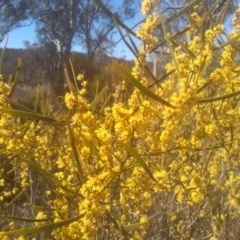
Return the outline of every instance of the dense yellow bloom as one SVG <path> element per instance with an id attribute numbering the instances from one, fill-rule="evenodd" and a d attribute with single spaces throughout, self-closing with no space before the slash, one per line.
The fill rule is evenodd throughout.
<path id="1" fill-rule="evenodd" d="M 65 100 L 66 104 L 69 109 L 73 109 L 76 103 L 76 100 L 75 96 L 71 93 L 67 93 L 65 96 Z"/>
<path id="2" fill-rule="evenodd" d="M 143 15 L 145 15 L 149 13 L 150 12 L 156 8 L 154 7 L 158 4 L 158 0 L 144 0 L 142 3 L 141 7 L 141 11 Z"/>
<path id="3" fill-rule="evenodd" d="M 84 79 L 84 75 L 82 74 L 78 74 L 77 76 L 77 80 L 80 81 L 82 81 Z"/>
<path id="4" fill-rule="evenodd" d="M 36 217 L 36 219 L 46 219 L 46 214 L 43 212 L 39 212 Z M 46 222 L 35 222 L 35 225 L 38 226 L 42 225 Z"/>
<path id="5" fill-rule="evenodd" d="M 179 73 L 168 55 L 165 69 L 168 75 L 161 81 L 150 87 L 150 74 L 146 71 L 148 54 L 157 46 L 159 40 L 156 33 L 159 20 L 157 10 L 159 2 L 147 0 L 142 3 L 142 13 L 146 15 L 146 19 L 135 33 L 142 41 L 138 57 L 132 70 L 132 75 L 156 95 L 170 103 L 174 107 L 169 107 L 142 93 L 139 89 L 135 89 L 128 99 L 109 102 L 107 107 L 99 103 L 94 110 L 86 97 L 87 89 L 83 74 L 79 74 L 77 78 L 82 89 L 65 94 L 65 103 L 68 109 L 68 123 L 59 127 L 58 122 L 49 123 L 41 121 L 37 122 L 29 120 L 21 124 L 18 118 L 5 114 L 0 115 L 0 144 L 3 155 L 8 157 L 5 161 L 15 165 L 13 170 L 16 186 L 12 187 L 7 174 L 1 162 L 0 185 L 4 189 L 0 194 L 1 204 L 5 204 L 5 200 L 22 191 L 30 192 L 33 196 L 37 195 L 39 203 L 43 205 L 36 215 L 36 219 L 50 219 L 55 223 L 71 219 L 75 220 L 51 232 L 53 239 L 120 239 L 126 236 L 130 239 L 145 239 L 153 233 L 155 239 L 193 239 L 200 238 L 225 239 L 227 229 L 238 226 L 240 212 L 239 207 L 240 192 L 239 183 L 240 179 L 239 168 L 240 115 L 239 100 L 240 82 L 238 57 L 239 41 L 227 45 L 222 49 L 218 50 L 217 38 L 223 33 L 223 26 L 217 25 L 203 33 L 191 28 L 183 45 L 176 40 L 175 56 L 179 69 Z M 0 81 L 0 106 L 4 105 L 10 86 Z M 194 12 L 191 16 L 197 27 L 202 30 L 202 17 Z M 127 90 L 124 81 L 118 87 L 119 92 Z M 13 221 L 6 231 L 18 228 L 17 224 Z M 233 22 L 238 25 L 238 10 Z M 38 226 L 47 223 L 39 221 L 34 224 Z M 4 232 L 0 232 L 0 237 L 4 239 Z M 30 174 L 38 170 L 41 174 Z"/>
<path id="6" fill-rule="evenodd" d="M 26 238 L 22 236 L 17 239 L 19 240 L 26 240 Z"/>

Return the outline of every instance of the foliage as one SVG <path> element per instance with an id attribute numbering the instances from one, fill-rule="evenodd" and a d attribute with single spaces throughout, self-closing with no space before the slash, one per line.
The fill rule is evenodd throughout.
<path id="1" fill-rule="evenodd" d="M 48 43 L 53 43 L 58 54 L 57 72 L 58 76 L 55 80 L 55 84 L 53 84 L 56 94 L 64 94 L 61 90 L 65 79 L 63 73 L 63 64 L 68 64 L 68 60 L 70 57 L 71 48 L 74 43 L 78 43 L 80 45 L 87 56 L 87 67 L 85 73 L 89 81 L 92 80 L 91 66 L 96 60 L 98 54 L 106 54 L 112 41 L 112 37 L 115 26 L 111 19 L 107 18 L 102 10 L 91 0 L 56 1 L 52 0 L 50 3 L 46 2 L 38 3 L 36 12 L 34 16 L 37 20 L 37 27 L 36 31 L 40 42 L 45 44 Z M 112 1 L 104 1 L 105 4 L 114 11 L 118 12 L 119 16 L 123 20 L 134 17 L 134 12 L 133 1 L 125 0 L 122 3 L 122 7 L 116 7 L 110 3 Z"/>
<path id="2" fill-rule="evenodd" d="M 25 43 L 26 49 L 5 49 L 3 57 L 4 66 L 2 70 L 2 75 L 6 83 L 9 79 L 9 77 L 14 77 L 12 70 L 16 68 L 16 61 L 20 55 L 23 63 L 19 84 L 18 84 L 11 98 L 11 99 L 31 108 L 34 104 L 34 101 L 36 94 L 38 84 L 45 97 L 48 88 L 50 87 L 51 91 L 51 103 L 55 109 L 60 103 L 59 99 L 56 96 L 52 87 L 55 82 L 56 77 L 56 70 L 58 62 L 58 57 L 56 52 L 46 51 L 46 48 L 36 44 L 31 44 L 26 41 Z M 119 85 L 121 82 L 119 74 L 111 65 L 111 58 L 105 55 L 101 57 L 101 61 L 94 63 L 90 66 L 92 78 L 88 87 L 87 98 L 89 101 L 93 101 L 96 94 L 96 87 L 100 90 L 107 85 L 113 93 L 115 90 L 114 85 Z M 89 69 L 89 66 L 86 54 L 77 52 L 71 52 L 71 59 L 75 73 L 83 73 L 86 77 L 86 70 Z M 130 69 L 135 62 L 122 59 L 115 59 L 126 66 Z M 131 91 L 131 87 L 128 83 L 127 88 Z M 69 91 L 66 85 L 65 86 L 65 91 Z M 74 73 L 74 77 L 78 76 Z"/>
<path id="3" fill-rule="evenodd" d="M 0 7 L 0 41 L 1 43 L 4 39 L 5 35 L 9 33 L 11 31 L 16 28 L 27 26 L 28 26 L 32 23 L 27 21 L 31 15 L 31 8 L 29 8 L 29 4 L 32 4 L 32 1 L 26 0 L 17 0 L 13 1 L 5 0 L 1 0 Z"/>
<path id="4" fill-rule="evenodd" d="M 1 81 L 1 94 L 0 145 L 2 153 L 1 164 L 1 186 L 5 188 L 0 197 L 4 206 L 0 217 L 9 219 L 8 226 L 0 234 L 3 239 L 15 235 L 22 235 L 20 239 L 26 238 L 30 235 L 36 238 L 75 239 L 238 239 L 239 207 L 239 120 L 240 116 L 239 103 L 240 88 L 239 47 L 240 9 L 236 10 L 233 22 L 235 28 L 230 34 L 226 34 L 223 26 L 216 23 L 210 29 L 206 27 L 204 19 L 212 17 L 210 10 L 201 16 L 194 12 L 187 15 L 192 22 L 184 33 L 184 43 L 177 40 L 180 34 L 172 35 L 167 32 L 166 23 L 158 8 L 158 1 L 145 0 L 142 4 L 142 13 L 147 16 L 135 35 L 144 42 L 136 53 L 137 58 L 131 72 L 114 61 L 114 66 L 125 78 L 115 94 L 115 101 L 111 103 L 108 88 L 104 87 L 91 104 L 86 98 L 88 83 L 81 72 L 76 78 L 66 69 L 69 91 L 65 96 L 65 102 L 69 112 L 64 116 L 49 117 L 47 100 L 42 115 L 34 111 L 23 109 L 18 111 L 11 109 L 8 103 L 8 97 L 11 92 L 10 86 Z M 163 28 L 168 56 L 165 67 L 167 73 L 159 78 L 146 66 L 146 60 L 149 54 L 157 50 L 160 43 L 155 32 L 159 24 Z M 128 98 L 119 98 L 126 90 L 124 81 L 129 81 L 135 88 Z M 19 218 L 15 209 L 10 216 L 11 207 L 17 203 L 23 209 L 33 207 Z M 15 186 L 5 184 L 9 171 L 12 165 L 15 176 Z M 181 10 L 183 14 L 199 7 L 200 1 L 195 0 Z M 212 67 L 213 56 L 219 67 Z M 132 51 L 136 50 L 130 37 Z M 18 220 L 25 226 L 18 227 Z"/>
<path id="5" fill-rule="evenodd" d="M 101 56 L 106 54 L 113 49 L 114 42 L 112 37 L 116 31 L 114 22 L 106 16 L 99 6 L 92 0 L 76 0 L 68 1 L 62 0 L 38 1 L 34 0 L 28 1 L 22 0 L 14 1 L 4 1 L 0 6 L 1 19 L 0 32 L 0 42 L 4 36 L 14 28 L 19 27 L 31 20 L 36 23 L 36 35 L 38 39 L 38 44 L 46 53 L 46 57 L 54 58 L 54 64 L 50 64 L 51 82 L 50 82 L 55 94 L 63 96 L 64 94 L 63 88 L 65 81 L 63 65 L 68 64 L 71 53 L 71 49 L 73 45 L 80 45 L 87 57 L 87 67 L 85 73 L 90 81 L 93 77 L 91 70 L 91 65 L 101 60 Z M 111 3 L 113 1 L 104 0 L 104 4 L 113 11 L 123 21 L 134 17 L 136 7 L 134 1 L 124 0 L 120 2 L 120 5 Z M 45 64 L 49 65 L 49 58 Z"/>

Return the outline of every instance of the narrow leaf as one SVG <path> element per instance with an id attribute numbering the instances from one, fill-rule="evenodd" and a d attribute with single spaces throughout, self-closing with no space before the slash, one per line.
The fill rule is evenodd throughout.
<path id="1" fill-rule="evenodd" d="M 175 55 L 171 42 L 170 38 L 168 34 L 166 26 L 164 22 L 162 14 L 159 11 L 159 17 L 161 24 L 164 35 L 164 37 L 165 39 L 169 50 L 174 64 L 177 71 L 177 73 L 179 78 L 179 80 L 182 76 L 179 66 L 178 62 L 175 56 Z"/>
<path id="2" fill-rule="evenodd" d="M 34 112 L 37 112 L 39 106 L 40 92 L 40 85 L 38 84 L 37 88 L 37 92 L 34 106 Z"/>
<path id="3" fill-rule="evenodd" d="M 192 28 L 194 27 L 191 25 L 189 25 L 183 29 L 178 31 L 177 33 L 170 36 L 169 39 L 172 40 L 173 40 L 177 37 L 186 32 Z M 157 49 L 164 44 L 165 44 L 166 40 L 161 41 L 159 44 L 158 44 L 152 49 L 149 51 L 151 52 L 155 51 Z"/>
<path id="4" fill-rule="evenodd" d="M 46 102 L 43 113 L 43 115 L 47 116 L 49 111 L 50 103 L 50 88 L 49 88 L 47 93 L 47 97 Z"/>
<path id="5" fill-rule="evenodd" d="M 7 46 L 8 40 L 8 35 L 5 43 L 5 44 L 1 53 L 0 60 L 0 74 L 2 74 L 2 63 L 4 54 Z"/>
<path id="6" fill-rule="evenodd" d="M 126 231 L 130 231 L 141 228 L 141 227 L 145 225 L 145 223 L 140 223 L 142 222 L 133 224 L 125 225 L 121 225 L 122 228 Z"/>
<path id="7" fill-rule="evenodd" d="M 196 5 L 200 3 L 203 0 L 197 0 L 193 1 L 184 7 L 176 13 L 171 16 L 164 21 L 164 24 L 170 23 L 172 21 L 186 13 L 190 10 Z M 160 26 L 159 24 L 158 28 Z"/>
<path id="8" fill-rule="evenodd" d="M 107 8 L 101 0 L 94 0 L 97 5 L 104 11 L 107 16 L 111 19 L 115 18 L 115 19 L 118 24 L 119 25 L 125 29 L 126 29 L 126 31 L 130 33 L 134 36 L 136 36 L 135 32 L 133 31 L 129 28 L 114 14 Z"/>
<path id="9" fill-rule="evenodd" d="M 21 58 L 18 58 L 18 65 L 14 80 L 13 85 L 10 92 L 8 97 L 11 98 L 11 97 L 14 92 L 14 90 L 15 90 L 19 80 L 21 74 L 22 66 L 22 62 Z"/>
<path id="10" fill-rule="evenodd" d="M 129 80 L 132 84 L 133 85 L 141 91 L 141 93 L 142 93 L 159 102 L 169 107 L 175 108 L 172 105 L 160 97 L 158 96 L 154 93 L 139 82 L 136 78 L 132 76 L 130 72 L 123 67 L 116 61 L 113 60 L 113 65 Z"/>
<path id="11" fill-rule="evenodd" d="M 115 18 L 116 17 L 113 17 L 113 21 L 114 21 L 116 26 L 117 26 L 118 31 L 123 41 L 131 52 L 132 52 L 135 57 L 138 58 L 138 49 L 137 52 L 135 51 L 134 50 L 131 46 L 127 41 L 125 38 L 125 37 L 122 32 L 121 29 L 118 24 Z"/>
<path id="12" fill-rule="evenodd" d="M 24 218 L 13 216 L 6 216 L 6 218 L 15 220 L 19 221 L 32 222 L 45 222 L 51 220 L 49 219 L 34 219 Z"/>
<path id="13" fill-rule="evenodd" d="M 101 157 L 93 143 L 87 139 L 81 131 L 78 131 L 78 132 L 84 141 L 86 145 L 91 151 L 91 152 L 95 154 L 100 161 L 102 162 L 102 161 Z"/>
<path id="14" fill-rule="evenodd" d="M 27 190 L 25 187 L 24 189 L 21 190 L 23 191 L 21 191 L 12 199 L 10 203 L 8 203 L 8 205 L 4 208 L 6 209 L 13 205 Z M 3 209 L 2 211 L 4 211 Z"/>
<path id="15" fill-rule="evenodd" d="M 203 99 L 197 100 L 197 103 L 207 103 L 217 101 L 224 100 L 235 96 L 240 95 L 240 90 L 232 93 L 217 97 L 213 98 Z"/>
<path id="16" fill-rule="evenodd" d="M 45 210 L 50 211 L 56 211 L 56 209 L 54 208 L 40 206 L 34 205 L 33 205 L 30 207 L 34 210 L 39 211 L 47 211 Z"/>
<path id="17" fill-rule="evenodd" d="M 19 104 L 19 103 L 14 101 L 10 99 L 6 99 L 6 102 L 11 105 L 14 109 L 15 110 L 21 110 L 25 112 L 30 112 L 36 114 L 36 112 L 33 112 L 35 111 L 23 105 Z"/>
<path id="18" fill-rule="evenodd" d="M 211 80 L 207 82 L 200 87 L 198 88 L 196 92 L 199 93 L 204 89 L 210 84 L 211 84 L 212 80 Z"/>
<path id="19" fill-rule="evenodd" d="M 11 73 L 8 80 L 8 85 L 11 85 L 13 80 L 13 75 Z"/>
<path id="20" fill-rule="evenodd" d="M 96 85 L 96 90 L 94 99 L 97 97 L 99 89 L 99 80 L 97 80 Z"/>
<path id="21" fill-rule="evenodd" d="M 76 87 L 71 80 L 71 79 L 68 67 L 66 66 L 68 65 L 65 65 L 64 72 L 67 80 L 68 86 L 72 94 L 73 93 L 75 95 L 76 95 L 78 91 Z"/>
<path id="22" fill-rule="evenodd" d="M 70 65 L 72 73 L 72 74 L 76 89 L 79 91 L 79 90 L 76 77 L 73 64 L 70 58 L 69 61 Z"/>
<path id="23" fill-rule="evenodd" d="M 157 76 L 157 66 L 156 68 L 157 64 L 156 54 L 152 52 L 150 55 L 151 58 L 153 63 L 153 74 L 156 79 Z"/>
<path id="24" fill-rule="evenodd" d="M 224 7 L 222 9 L 220 13 L 218 13 L 216 21 L 218 24 L 222 24 L 226 18 L 228 10 L 230 6 L 231 2 L 231 0 L 227 0 Z"/>
<path id="25" fill-rule="evenodd" d="M 140 165 L 140 166 L 144 167 L 143 168 L 149 176 L 150 178 L 156 182 L 157 182 L 147 165 L 145 161 L 137 151 L 137 150 L 130 146 L 124 143 L 120 143 L 126 150 L 132 153 L 132 154 Z"/>
<path id="26" fill-rule="evenodd" d="M 119 226 L 117 222 L 111 215 L 108 211 L 105 211 L 107 216 L 113 223 L 116 228 L 119 229 Z"/>
<path id="27" fill-rule="evenodd" d="M 23 158 L 22 161 L 26 163 L 30 166 L 32 167 L 40 174 L 44 177 L 49 177 L 54 184 L 58 187 L 62 189 L 67 192 L 72 194 L 81 196 L 81 195 L 77 193 L 77 192 L 62 185 L 62 183 L 54 176 L 45 170 L 41 168 L 38 164 L 32 161 L 27 159 L 28 158 Z"/>
<path id="28" fill-rule="evenodd" d="M 221 49 L 235 42 L 240 38 L 240 34 L 238 34 L 238 35 L 232 38 L 223 44 L 215 48 L 214 50 L 217 49 Z"/>
<path id="29" fill-rule="evenodd" d="M 34 227 L 24 228 L 18 229 L 20 230 L 15 230 L 6 232 L 2 232 L 0 233 L 0 237 L 17 235 L 24 234 L 22 235 L 28 234 L 26 235 L 33 234 L 46 231 L 51 230 L 65 226 L 66 226 L 71 223 L 77 221 L 82 218 L 85 214 L 82 214 L 76 217 L 72 218 L 59 222 L 46 224 Z"/>
<path id="30" fill-rule="evenodd" d="M 139 52 L 139 51 L 135 43 L 132 39 L 129 33 L 126 31 L 126 33 L 134 49 L 137 55 Z"/>
<path id="31" fill-rule="evenodd" d="M 68 129 L 70 141 L 74 157 L 77 167 L 78 171 L 77 174 L 79 179 L 83 184 L 84 180 L 84 177 L 82 168 L 79 157 L 75 142 L 74 134 L 69 122 L 69 121 L 66 117 L 66 121 Z"/>
<path id="32" fill-rule="evenodd" d="M 56 122 L 58 121 L 53 118 L 45 116 L 35 113 L 24 111 L 17 110 L 6 108 L 0 108 L 0 113 L 5 113 L 16 116 L 23 118 L 33 119 L 35 120 L 39 120 L 51 123 L 58 123 Z"/>
<path id="33" fill-rule="evenodd" d="M 202 49 L 204 49 L 205 41 L 205 35 L 207 27 L 207 13 L 206 11 L 203 15 L 202 19 L 201 32 L 201 37 Z"/>
<path id="34" fill-rule="evenodd" d="M 109 88 L 106 86 L 102 89 L 102 90 L 90 105 L 89 108 L 90 110 L 94 110 L 97 105 L 103 98 L 107 92 Z"/>
<path id="35" fill-rule="evenodd" d="M 108 95 L 108 96 L 101 108 L 99 112 L 103 114 L 104 112 L 104 110 L 107 105 L 107 104 L 110 100 L 112 96 L 112 94 Z"/>
<path id="36" fill-rule="evenodd" d="M 151 78 L 155 83 L 157 80 L 153 73 L 152 72 L 148 67 L 149 66 L 145 65 L 143 66 L 145 71 Z"/>
<path id="37" fill-rule="evenodd" d="M 110 187 L 111 184 L 115 178 L 119 176 L 123 173 L 128 171 L 128 170 L 132 169 L 137 166 L 138 166 L 138 164 L 134 164 L 136 165 L 133 165 L 125 169 L 120 170 L 122 171 L 116 172 L 114 173 L 113 177 L 110 178 L 110 179 L 100 192 L 97 194 L 99 195 L 106 189 L 109 187 Z"/>
<path id="38" fill-rule="evenodd" d="M 155 82 L 149 85 L 148 84 L 148 88 L 152 87 L 157 84 L 162 82 L 169 76 L 174 72 L 177 70 L 174 70 L 176 69 L 172 70 L 163 76 L 161 77 Z"/>

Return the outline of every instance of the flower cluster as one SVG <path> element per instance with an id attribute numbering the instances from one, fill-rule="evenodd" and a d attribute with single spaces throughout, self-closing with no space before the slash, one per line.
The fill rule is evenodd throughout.
<path id="1" fill-rule="evenodd" d="M 15 192 L 29 189 L 40 198 L 36 202 L 42 206 L 34 216 L 38 221 L 34 225 L 41 226 L 49 221 L 56 226 L 51 232 L 51 238 L 58 239 L 146 239 L 153 235 L 155 239 L 227 239 L 238 227 L 239 220 L 240 176 L 239 152 L 240 130 L 239 126 L 240 116 L 239 100 L 240 84 L 240 68 L 237 60 L 240 41 L 223 45 L 223 49 L 218 49 L 219 45 L 218 41 L 224 33 L 222 25 L 216 25 L 211 29 L 207 29 L 204 34 L 196 30 L 188 32 L 188 42 L 175 48 L 175 61 L 170 61 L 165 67 L 167 74 L 164 80 L 151 89 L 152 95 L 136 89 L 126 101 L 121 100 L 112 102 L 107 106 L 99 101 L 89 102 L 86 97 L 87 83 L 81 73 L 77 78 L 81 87 L 70 88 L 70 92 L 65 95 L 65 101 L 68 111 L 64 127 L 60 127 L 54 122 L 47 124 L 43 121 L 36 122 L 29 120 L 20 124 L 20 119 L 1 113 L 0 122 L 0 147 L 4 150 L 8 160 L 13 163 L 18 186 L 3 191 L 0 201 L 10 196 Z M 132 75 L 147 88 L 148 76 L 145 72 L 147 56 L 158 43 L 155 31 L 158 21 L 157 8 L 159 1 L 145 0 L 142 5 L 142 13 L 146 15 L 146 19 L 137 32 L 137 36 L 143 41 L 138 58 L 132 70 Z M 2 106 L 9 87 L 2 82 L 0 88 Z M 167 100 L 172 107 L 163 104 L 151 98 L 154 94 Z M 195 12 L 191 17 L 199 28 L 202 18 Z M 4 169 L 0 170 L 0 187 L 5 187 Z M 31 176 L 31 172 L 38 171 L 38 176 Z M 58 227 L 62 222 L 69 220 L 66 225 Z M 237 19 L 233 22 L 239 27 Z M 95 104 L 100 104 L 99 111 Z M 40 190 L 43 196 L 37 195 Z"/>

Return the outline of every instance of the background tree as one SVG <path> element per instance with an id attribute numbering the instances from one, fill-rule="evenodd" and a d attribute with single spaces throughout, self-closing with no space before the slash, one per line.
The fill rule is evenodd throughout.
<path id="1" fill-rule="evenodd" d="M 179 35 L 175 38 L 174 47 L 176 47 L 185 42 L 186 42 L 186 37 L 183 30 L 187 28 L 187 26 L 192 24 L 188 15 L 195 11 L 203 18 L 202 22 L 206 30 L 219 24 L 225 24 L 229 17 L 229 16 L 233 14 L 237 7 L 239 1 L 235 0 L 221 0 L 217 1 L 205 0 L 199 1 L 197 9 L 190 8 L 185 14 L 180 14 L 179 17 L 172 20 L 170 20 L 173 15 L 182 10 L 188 5 L 196 1 L 190 0 L 169 0 L 162 0 L 159 4 L 159 10 L 162 14 L 165 20 L 167 31 L 172 34 L 177 34 Z M 161 73 L 165 72 L 164 66 L 166 61 L 170 60 L 168 52 L 166 53 L 167 46 L 165 41 L 164 34 L 160 23 L 158 27 L 155 31 L 155 34 L 159 40 L 159 47 L 155 49 L 155 51 L 151 53 L 151 58 L 154 63 L 155 59 L 159 62 L 158 67 L 159 68 L 157 72 Z M 208 19 L 206 23 L 204 23 L 204 19 Z M 179 33 L 183 31 L 182 34 Z"/>
<path id="2" fill-rule="evenodd" d="M 26 49 L 24 51 L 22 56 L 23 62 L 23 71 L 22 73 L 24 78 L 24 82 L 27 84 L 31 84 L 33 85 L 45 83 L 50 83 L 50 79 L 54 79 L 55 78 L 55 74 L 57 67 L 58 56 L 55 44 L 52 42 L 47 42 L 43 45 L 38 43 L 32 43 L 32 45 L 29 41 L 25 41 L 24 44 Z"/>
<path id="3" fill-rule="evenodd" d="M 1 0 L 0 3 L 0 42 L 4 40 L 5 35 L 14 29 L 17 28 L 29 25 L 32 23 L 30 22 L 26 22 L 31 18 L 32 14 L 32 7 L 33 1 L 31 0 Z"/>
<path id="4" fill-rule="evenodd" d="M 59 0 L 61 1 L 52 0 L 50 1 L 44 1 L 38 4 L 38 8 L 35 12 L 35 15 L 37 26 L 36 32 L 40 43 L 45 44 L 46 42 L 50 42 L 54 43 L 57 49 L 59 56 L 56 78 L 54 80 L 55 91 L 60 94 L 62 93 L 64 82 L 63 65 L 68 63 L 73 43 L 81 45 L 87 55 L 87 67 L 85 71 L 86 78 L 91 79 L 91 64 L 94 62 L 96 53 L 105 52 L 109 46 L 115 26 L 111 19 L 109 19 L 99 7 L 95 4 L 93 0 L 73 0 L 69 1 Z M 134 16 L 134 3 L 128 0 L 124 0 L 118 8 L 114 7 L 113 1 L 105 1 L 105 4 L 112 9 L 112 11 L 118 12 L 119 17 L 123 20 L 129 19 Z"/>
<path id="5" fill-rule="evenodd" d="M 41 48 L 46 48 L 49 58 L 54 57 L 57 53 L 57 62 L 54 62 L 55 73 L 51 72 L 51 83 L 56 94 L 60 95 L 64 94 L 63 87 L 65 80 L 63 65 L 68 63 L 73 43 L 82 46 L 83 50 L 87 55 L 87 66 L 85 70 L 85 74 L 87 78 L 91 79 L 91 65 L 95 60 L 95 55 L 101 56 L 105 54 L 111 42 L 115 27 L 114 23 L 104 13 L 93 0 L 46 0 L 42 1 L 30 0 L 8 1 L 4 0 L 0 5 L 0 40 L 10 31 L 14 28 L 22 26 L 28 23 L 27 20 L 35 21 L 36 25 L 36 32 Z M 112 0 L 107 0 L 103 3 L 113 11 L 117 13 L 119 18 L 123 21 L 133 17 L 136 9 L 134 1 L 127 0 L 123 0 L 117 3 Z M 56 51 L 52 56 L 52 50 Z M 51 49 L 49 52 L 49 46 Z"/>

